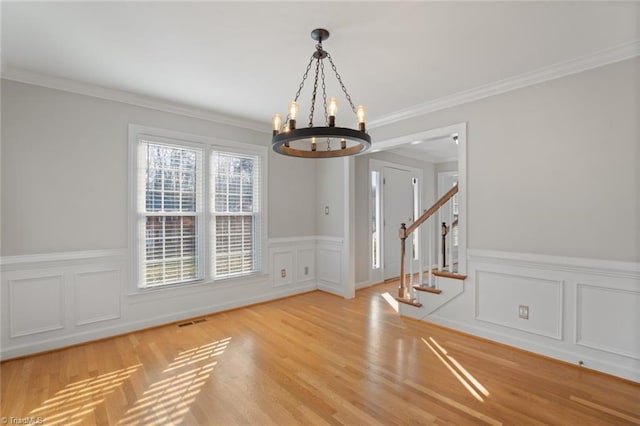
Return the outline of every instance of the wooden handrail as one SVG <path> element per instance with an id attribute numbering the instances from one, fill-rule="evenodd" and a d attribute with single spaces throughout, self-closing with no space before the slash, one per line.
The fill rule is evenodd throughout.
<path id="1" fill-rule="evenodd" d="M 458 185 L 456 184 L 444 195 L 430 208 L 424 213 L 414 222 L 410 226 L 406 228 L 405 234 L 405 238 L 413 232 L 423 223 L 431 216 L 435 213 L 458 192 Z"/>
<path id="2" fill-rule="evenodd" d="M 405 267 L 405 246 L 406 238 L 435 213 L 455 195 L 458 193 L 458 185 L 456 184 L 445 194 L 430 208 L 419 217 L 412 225 L 407 228 L 404 222 L 403 224 L 402 222 L 399 234 L 400 235 L 401 251 L 400 274 L 400 281 L 398 291 L 398 300 L 405 301 L 411 299 L 410 294 L 410 290 L 406 284 Z"/>

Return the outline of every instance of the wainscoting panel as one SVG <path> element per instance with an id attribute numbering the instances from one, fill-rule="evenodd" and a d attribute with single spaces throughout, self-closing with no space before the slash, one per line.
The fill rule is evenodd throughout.
<path id="1" fill-rule="evenodd" d="M 640 291 L 625 290 L 582 284 L 578 283 L 577 288 L 576 343 L 582 346 L 640 360 Z"/>
<path id="2" fill-rule="evenodd" d="M 290 285 L 294 282 L 294 271 L 293 267 L 295 263 L 295 249 L 280 249 L 272 251 L 273 273 L 273 281 L 275 287 Z"/>
<path id="3" fill-rule="evenodd" d="M 74 287 L 75 325 L 80 326 L 120 318 L 121 314 L 121 291 L 123 284 L 122 280 L 123 272 L 121 269 L 104 269 L 84 272 L 79 272 L 74 274 Z"/>
<path id="4" fill-rule="evenodd" d="M 301 249 L 298 249 L 297 254 L 298 263 L 297 280 L 298 282 L 313 281 L 315 280 L 315 249 L 311 248 L 305 248 Z"/>
<path id="5" fill-rule="evenodd" d="M 270 270 L 274 287 L 286 287 L 297 286 L 298 284 L 311 285 L 315 286 L 315 268 L 316 246 L 316 236 L 310 237 L 299 237 L 271 239 L 269 245 Z"/>
<path id="6" fill-rule="evenodd" d="M 468 276 L 463 293 L 423 319 L 431 322 L 580 366 L 640 382 L 640 263 L 578 258 L 472 249 L 468 251 Z M 519 305 L 529 306 L 529 320 L 519 318 Z"/>
<path id="7" fill-rule="evenodd" d="M 557 339 L 562 339 L 563 300 L 563 281 L 550 280 L 527 276 L 476 270 L 476 319 L 515 329 Z M 519 309 L 520 305 L 528 307 L 528 319 L 519 318 Z"/>
<path id="8" fill-rule="evenodd" d="M 57 253 L 4 257 L 0 259 L 1 282 L 0 289 L 0 359 L 9 359 L 147 328 L 285 297 L 317 289 L 316 276 L 316 246 L 319 236 L 270 239 L 265 259 L 266 267 L 264 273 L 215 281 L 205 280 L 194 284 L 144 290 L 136 288 L 129 280 L 131 276 L 128 251 L 123 249 Z M 280 276 L 283 268 L 286 272 L 285 277 Z"/>
<path id="9" fill-rule="evenodd" d="M 342 271 L 342 243 L 331 241 L 318 241 L 317 260 L 318 288 L 325 291 L 338 295 L 343 295 L 344 290 L 343 288 L 341 275 Z"/>
<path id="10" fill-rule="evenodd" d="M 30 277 L 12 279 L 8 280 L 9 292 L 9 312 L 10 336 L 13 338 L 62 329 L 65 327 L 65 290 L 64 275 L 60 273 L 53 274 L 45 273 L 41 275 L 36 272 Z"/>

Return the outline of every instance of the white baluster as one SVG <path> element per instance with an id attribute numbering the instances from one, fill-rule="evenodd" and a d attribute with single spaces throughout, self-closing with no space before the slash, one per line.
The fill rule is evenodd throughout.
<path id="1" fill-rule="evenodd" d="M 428 269 L 427 282 L 430 287 L 432 284 L 432 279 L 433 257 L 433 243 L 434 245 L 433 236 L 433 222 L 430 217 L 426 222 L 427 226 L 428 238 L 428 262 L 427 267 Z"/>
<path id="2" fill-rule="evenodd" d="M 420 226 L 416 231 L 418 236 L 418 240 L 420 245 L 418 264 L 419 272 L 419 277 L 418 284 L 423 287 L 424 281 L 424 263 L 423 265 L 424 249 L 422 243 L 423 243 L 422 236 L 422 229 Z"/>
<path id="3" fill-rule="evenodd" d="M 449 205 L 449 221 L 448 244 L 447 246 L 448 250 L 448 257 L 449 261 L 448 268 L 449 272 L 453 272 L 453 265 L 454 261 L 453 256 L 453 203 L 451 198 L 448 203 Z"/>
<path id="4" fill-rule="evenodd" d="M 443 255 L 441 248 L 441 237 L 442 239 L 441 232 L 442 230 L 440 221 L 439 223 L 438 221 L 439 228 L 438 237 L 438 248 L 437 252 L 438 254 L 438 258 L 437 267 L 438 271 L 442 271 L 443 259 Z M 441 207 L 438 211 L 437 217 L 440 218 L 442 217 L 441 215 L 442 209 Z"/>

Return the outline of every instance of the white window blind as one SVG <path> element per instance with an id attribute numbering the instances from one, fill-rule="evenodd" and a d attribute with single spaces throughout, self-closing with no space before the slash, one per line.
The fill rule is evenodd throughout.
<path id="1" fill-rule="evenodd" d="M 260 156 L 235 153 L 214 151 L 211 155 L 211 187 L 210 208 L 212 220 L 212 258 L 214 279 L 253 273 L 260 270 L 262 224 L 261 213 L 262 209 L 260 189 L 262 185 Z"/>
<path id="2" fill-rule="evenodd" d="M 202 279 L 203 271 L 201 263 L 200 235 L 203 217 L 203 150 L 182 146 L 176 146 L 140 139 L 138 149 L 138 214 L 140 286 L 148 287 L 193 281 Z"/>
<path id="3" fill-rule="evenodd" d="M 263 188 L 266 163 L 266 149 L 243 143 L 211 139 L 207 137 L 135 125 L 129 127 L 131 187 L 130 191 L 131 208 L 130 212 L 132 259 L 132 282 L 139 288 L 160 288 L 164 286 L 208 282 L 261 272 L 265 230 L 263 208 Z"/>

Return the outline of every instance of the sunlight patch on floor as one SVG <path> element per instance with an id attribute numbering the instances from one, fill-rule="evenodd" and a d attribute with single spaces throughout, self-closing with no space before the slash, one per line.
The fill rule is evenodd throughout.
<path id="1" fill-rule="evenodd" d="M 449 370 L 454 376 L 469 392 L 476 399 L 482 402 L 484 401 L 480 393 L 486 397 L 490 395 L 489 391 L 454 358 L 448 354 L 446 350 L 431 337 L 428 337 L 432 344 L 423 338 L 421 339 Z"/>
<path id="2" fill-rule="evenodd" d="M 399 302 L 392 296 L 387 292 L 381 294 L 381 295 L 390 306 L 397 312 L 399 311 Z"/>
<path id="3" fill-rule="evenodd" d="M 181 352 L 167 367 L 163 372 L 167 377 L 162 378 L 151 384 L 143 394 L 126 413 L 124 418 L 119 421 L 117 425 L 177 424 L 181 423 L 202 387 L 208 380 L 217 363 L 214 359 L 222 355 L 230 342 L 230 337 Z"/>
<path id="4" fill-rule="evenodd" d="M 32 410 L 28 415 L 43 417 L 47 425 L 75 425 L 83 422 L 83 417 L 94 411 L 97 406 L 103 402 L 108 395 L 112 393 L 142 365 L 138 364 L 126 368 L 69 384 L 51 398 L 45 401 L 38 407 Z"/>

